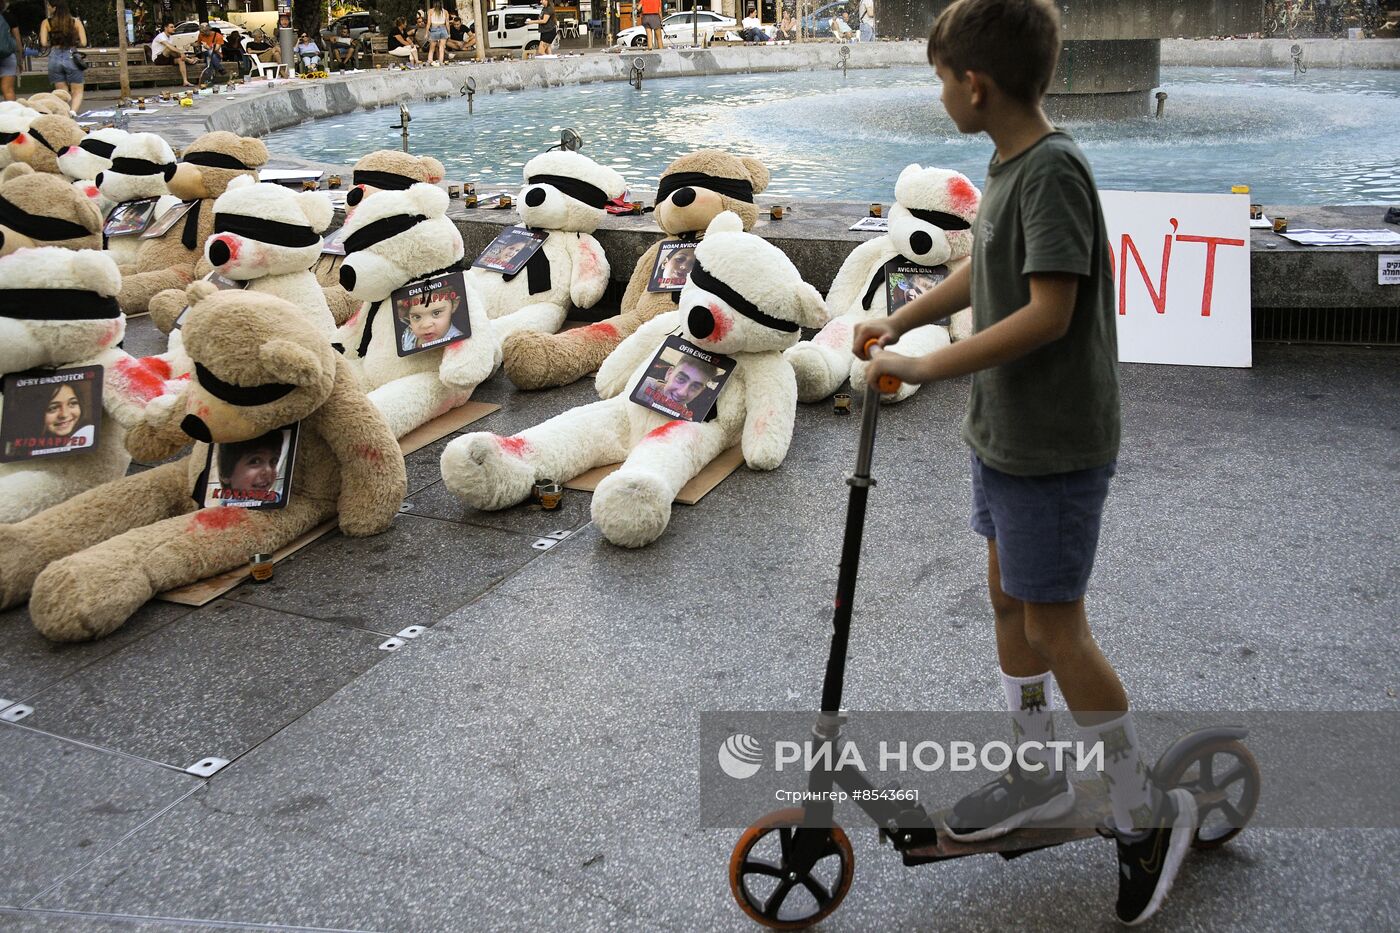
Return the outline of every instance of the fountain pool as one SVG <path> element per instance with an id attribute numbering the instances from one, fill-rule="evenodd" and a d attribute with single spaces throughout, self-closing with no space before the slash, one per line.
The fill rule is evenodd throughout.
<path id="1" fill-rule="evenodd" d="M 520 185 L 523 162 L 558 140 L 560 129 L 573 126 L 585 139 L 584 153 L 618 170 L 635 187 L 653 187 L 667 163 L 684 153 L 707 145 L 759 157 L 774 171 L 768 196 L 824 200 L 888 200 L 900 168 L 911 162 L 955 168 L 982 184 L 991 149 L 985 137 L 962 137 L 940 108 L 937 81 L 926 67 L 854 70 L 845 78 L 836 70 L 646 80 L 639 91 L 622 82 L 555 87 L 478 96 L 471 117 L 464 97 L 412 104 L 411 150 L 441 158 L 453 179 L 477 180 L 483 191 Z M 1363 204 L 1400 202 L 1400 71 L 1314 70 L 1295 79 L 1290 71 L 1237 68 L 1163 67 L 1161 88 L 1169 94 L 1165 117 L 1065 123 L 1089 155 L 1102 188 L 1166 191 L 1228 191 L 1232 184 L 1249 183 L 1255 200 L 1278 204 Z M 398 148 L 397 113 L 384 109 L 324 118 L 269 134 L 269 149 L 323 162 L 348 163 L 374 148 Z"/>

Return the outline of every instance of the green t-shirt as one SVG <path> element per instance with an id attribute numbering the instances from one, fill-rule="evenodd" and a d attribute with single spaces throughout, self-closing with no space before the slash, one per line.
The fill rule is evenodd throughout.
<path id="1" fill-rule="evenodd" d="M 1015 361 L 975 373 L 961 436 L 991 468 L 1015 475 L 1045 475 L 1102 466 L 1117 458 L 1120 436 L 1116 326 L 1113 314 L 1113 281 L 1106 227 L 1091 169 L 1072 137 L 1056 130 L 1004 164 L 993 158 L 973 230 L 971 298 L 975 331 L 983 330 L 1029 304 L 1031 273 L 1071 273 L 1081 276 L 1071 323 L 1065 336 Z"/>

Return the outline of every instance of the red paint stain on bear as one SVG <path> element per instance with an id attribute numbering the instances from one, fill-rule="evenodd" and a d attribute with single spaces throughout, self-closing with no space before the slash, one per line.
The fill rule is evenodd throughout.
<path id="1" fill-rule="evenodd" d="M 522 437 L 514 436 L 509 437 L 497 437 L 498 446 L 504 451 L 518 457 L 523 457 L 529 446 L 528 441 Z"/>
<path id="2" fill-rule="evenodd" d="M 643 440 L 660 440 L 665 439 L 677 431 L 687 427 L 689 423 L 681 420 L 671 420 L 649 432 Z"/>
<path id="3" fill-rule="evenodd" d="M 143 361 L 120 359 L 115 368 L 119 374 L 125 378 L 133 394 L 147 401 L 163 395 L 165 379 L 160 373 L 145 365 Z M 168 376 L 169 370 L 168 364 L 164 370 Z"/>
<path id="4" fill-rule="evenodd" d="M 211 531 L 223 531 L 239 525 L 248 520 L 248 515 L 244 509 L 233 507 L 224 508 L 208 508 L 199 510 L 193 515 L 191 524 L 198 530 Z"/>
<path id="5" fill-rule="evenodd" d="M 730 320 L 714 302 L 708 305 L 714 322 L 714 329 L 710 335 L 704 339 L 711 342 L 717 342 L 722 340 L 732 331 L 732 324 Z"/>
<path id="6" fill-rule="evenodd" d="M 619 335 L 615 326 L 605 322 L 599 322 L 577 329 L 577 333 L 584 339 L 600 341 L 616 341 Z"/>
<path id="7" fill-rule="evenodd" d="M 976 208 L 979 198 L 976 188 L 965 178 L 956 177 L 948 181 L 947 192 L 956 211 L 967 213 L 971 212 Z"/>
<path id="8" fill-rule="evenodd" d="M 814 344 L 835 348 L 849 347 L 852 329 L 848 323 L 838 321 L 820 332 L 813 339 Z"/>

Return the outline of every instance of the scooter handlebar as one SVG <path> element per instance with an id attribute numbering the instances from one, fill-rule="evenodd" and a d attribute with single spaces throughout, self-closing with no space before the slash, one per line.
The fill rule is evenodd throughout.
<path id="1" fill-rule="evenodd" d="M 897 392 L 901 386 L 901 381 L 895 376 L 888 374 L 881 374 L 874 384 L 881 394 L 891 394 Z M 871 357 L 872 351 L 879 348 L 879 340 L 871 337 L 864 346 L 864 352 L 867 357 Z"/>

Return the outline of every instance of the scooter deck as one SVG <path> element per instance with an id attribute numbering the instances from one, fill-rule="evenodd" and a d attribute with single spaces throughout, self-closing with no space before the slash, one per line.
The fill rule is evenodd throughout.
<path id="1" fill-rule="evenodd" d="M 1030 852 L 1098 835 L 1096 828 L 1112 815 L 1106 785 L 1100 778 L 1075 783 L 1075 807 L 1070 813 L 1053 821 L 1055 825 L 1040 827 L 1034 826 L 1024 827 L 994 839 L 966 842 L 954 840 L 940 830 L 936 844 L 907 849 L 902 852 L 906 866 L 974 855 L 996 853 L 1008 859 Z M 934 825 L 941 827 L 952 810 L 948 809 L 933 814 Z"/>

